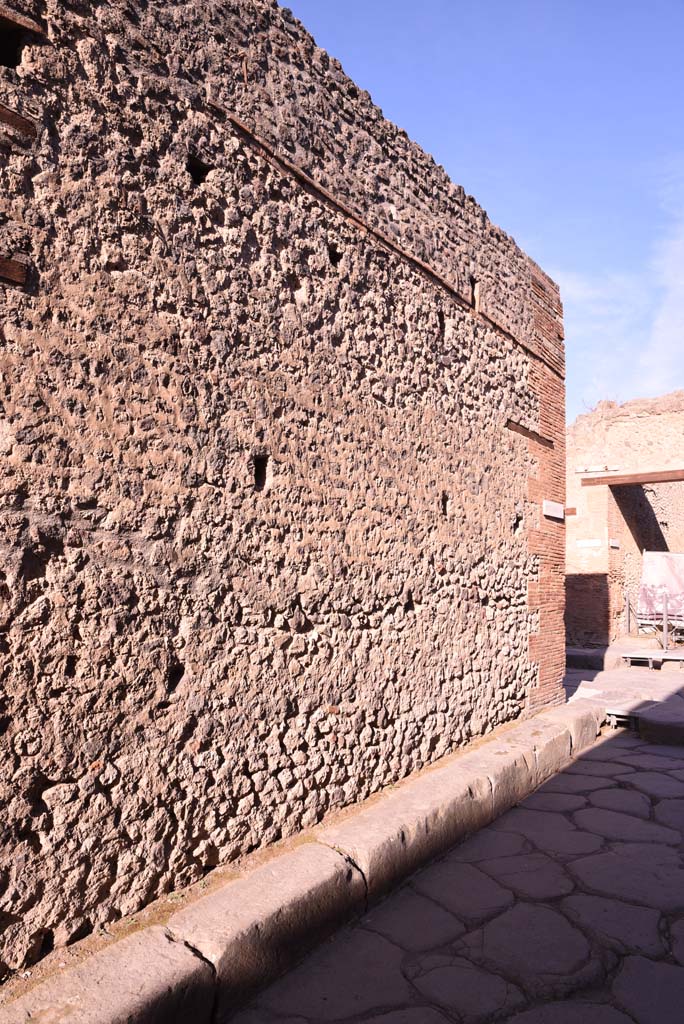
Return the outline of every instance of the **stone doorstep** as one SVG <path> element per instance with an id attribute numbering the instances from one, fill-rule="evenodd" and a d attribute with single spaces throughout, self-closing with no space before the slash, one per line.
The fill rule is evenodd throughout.
<path id="1" fill-rule="evenodd" d="M 649 707 L 642 707 L 636 714 L 640 736 L 645 742 L 668 745 L 684 745 L 684 701 L 678 701 L 676 706 L 666 703 L 659 704 L 654 703 Z"/>
<path id="2" fill-rule="evenodd" d="M 0 1024 L 180 1024 L 223 1024 L 249 993 L 274 978 L 346 920 L 363 912 L 368 902 L 390 889 L 418 868 L 512 807 L 597 739 L 605 714 L 591 702 L 578 700 L 563 707 L 549 709 L 483 742 L 477 749 L 451 756 L 334 824 L 322 825 L 304 835 L 299 845 L 175 913 L 164 926 L 151 926 L 119 941 L 75 967 L 53 975 L 0 1010 Z"/>

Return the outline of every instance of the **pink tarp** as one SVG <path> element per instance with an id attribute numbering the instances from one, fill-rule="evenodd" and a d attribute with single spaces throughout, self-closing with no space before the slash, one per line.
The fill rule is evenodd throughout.
<path id="1" fill-rule="evenodd" d="M 643 621 L 661 620 L 663 615 L 665 596 L 667 596 L 667 611 L 669 620 L 684 620 L 684 554 L 667 552 L 643 552 L 642 576 L 638 601 L 638 618 Z"/>

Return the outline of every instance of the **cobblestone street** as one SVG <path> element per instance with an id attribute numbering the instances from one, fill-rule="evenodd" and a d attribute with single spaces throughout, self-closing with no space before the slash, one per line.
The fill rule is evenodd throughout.
<path id="1" fill-rule="evenodd" d="M 234 1017 L 234 1024 L 314 1024 L 333 1021 L 384 1024 L 480 1024 L 499 1020 L 524 1024 L 682 1024 L 684 1014 L 684 748 L 650 746 L 627 733 L 612 735 L 497 821 L 418 874 L 359 921 L 339 933 Z"/>

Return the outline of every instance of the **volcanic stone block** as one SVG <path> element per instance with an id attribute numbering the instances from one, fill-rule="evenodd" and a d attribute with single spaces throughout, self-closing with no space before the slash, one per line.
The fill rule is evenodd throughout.
<path id="1" fill-rule="evenodd" d="M 211 1024 L 215 988 L 212 968 L 181 943 L 172 941 L 162 927 L 151 927 L 130 936 L 95 954 L 68 971 L 59 973 L 31 989 L 27 994 L 3 1008 L 0 1015 L 3 1024 L 24 1024 L 28 1021 L 66 1021 L 70 1024 L 121 1024 L 122 1020 L 152 1024 Z"/>
<path id="2" fill-rule="evenodd" d="M 168 923 L 168 932 L 198 951 L 215 967 L 218 987 L 217 1020 L 227 1019 L 241 998 L 258 984 L 265 983 L 286 968 L 304 951 L 314 945 L 365 903 L 365 888 L 358 870 L 333 850 L 316 843 L 307 843 L 262 865 L 244 878 L 231 882 L 173 915 Z"/>

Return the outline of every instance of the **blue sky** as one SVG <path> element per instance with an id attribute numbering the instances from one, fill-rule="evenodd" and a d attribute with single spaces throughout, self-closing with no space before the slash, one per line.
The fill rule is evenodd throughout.
<path id="1" fill-rule="evenodd" d="M 604 399 L 619 401 L 662 394 L 684 385 L 684 0 L 470 0 L 287 0 L 293 12 L 383 110 L 425 148 L 561 286 L 565 306 L 569 420 Z"/>

